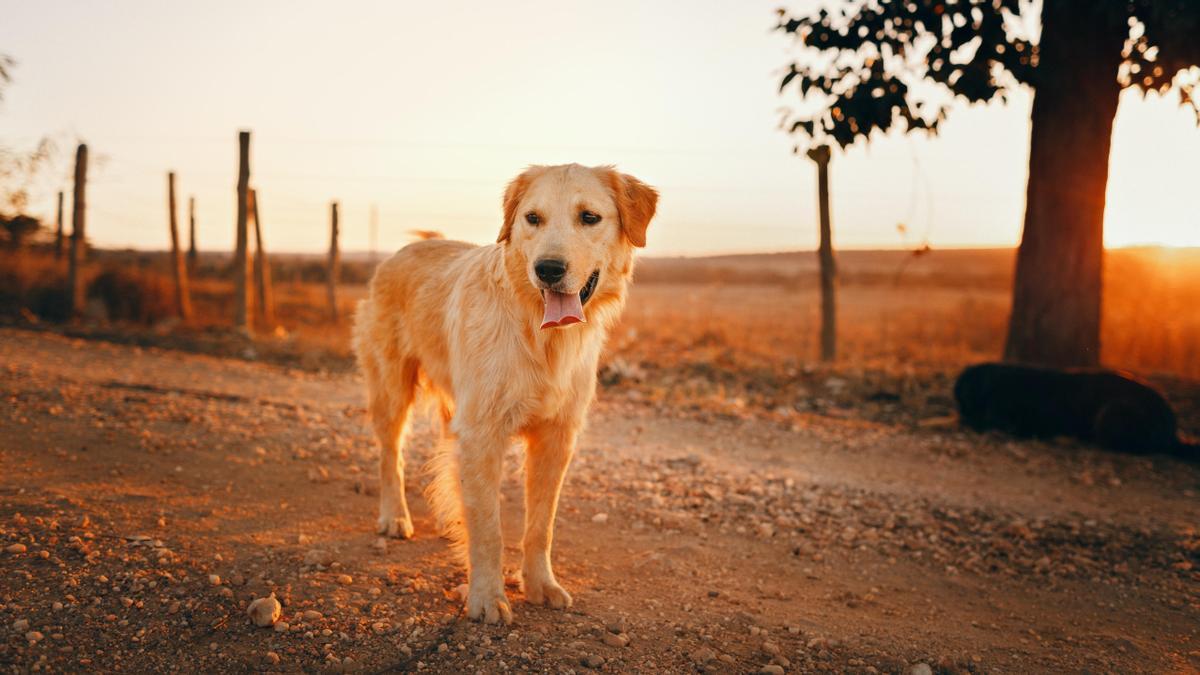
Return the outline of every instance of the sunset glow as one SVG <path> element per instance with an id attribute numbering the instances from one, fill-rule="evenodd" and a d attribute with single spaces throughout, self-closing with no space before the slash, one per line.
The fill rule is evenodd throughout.
<path id="1" fill-rule="evenodd" d="M 316 251 L 324 247 L 326 203 L 341 200 L 347 250 L 367 250 L 369 211 L 376 204 L 380 215 L 380 248 L 401 247 L 412 229 L 433 229 L 470 241 L 491 241 L 498 226 L 500 190 L 509 177 L 530 163 L 615 163 L 660 186 L 664 200 L 647 251 L 658 255 L 808 249 L 816 246 L 815 170 L 777 127 L 778 109 L 792 101 L 777 94 L 778 74 L 793 52 L 789 40 L 771 32 L 776 2 L 700 4 L 687 9 L 628 2 L 582 7 L 536 2 L 462 10 L 433 4 L 381 3 L 348 7 L 220 2 L 193 7 L 171 3 L 128 2 L 117 11 L 105 4 L 36 3 L 0 26 L 0 44 L 19 61 L 0 113 L 8 142 L 30 145 L 49 133 L 69 148 L 77 138 L 88 141 L 95 158 L 90 199 L 94 238 L 102 246 L 165 248 L 165 172 L 177 170 L 182 193 L 196 196 L 202 248 L 229 250 L 233 234 L 236 132 L 253 130 L 253 180 L 259 189 L 269 245 L 276 250 Z M 835 245 L 844 248 L 1010 246 L 1018 243 L 1024 208 L 1030 93 L 1020 92 L 1006 105 L 955 109 L 938 138 L 889 136 L 835 155 L 831 170 Z M 1200 177 L 1200 131 L 1174 95 L 1146 100 L 1126 91 L 1113 134 L 1106 244 L 1200 245 L 1196 190 Z M 33 205 L 38 214 L 52 219 L 54 184 L 46 184 Z M 86 59 L 64 59 L 63 53 L 88 54 Z M 564 22 L 587 30 L 562 32 Z"/>

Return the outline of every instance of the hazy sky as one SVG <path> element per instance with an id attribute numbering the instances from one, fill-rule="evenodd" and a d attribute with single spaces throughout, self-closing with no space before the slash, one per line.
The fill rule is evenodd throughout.
<path id="1" fill-rule="evenodd" d="M 87 140 L 93 154 L 88 233 L 102 246 L 166 247 L 166 170 L 177 170 L 181 203 L 196 195 L 201 248 L 230 248 L 233 237 L 237 130 L 252 129 L 252 164 L 269 250 L 316 251 L 327 246 L 328 201 L 342 203 L 344 249 L 367 249 L 369 205 L 379 208 L 381 249 L 397 248 L 416 227 L 482 243 L 495 238 L 504 183 L 530 163 L 613 163 L 661 188 L 660 216 L 651 228 L 649 251 L 658 255 L 811 248 L 815 241 L 815 170 L 810 160 L 791 154 L 792 141 L 775 127 L 787 98 L 776 94 L 779 71 L 793 52 L 789 38 L 771 31 L 778 1 L 564 2 L 433 3 L 383 2 L 114 2 L 4 2 L 0 49 L 19 61 L 0 111 L 0 142 L 26 147 L 47 133 L 64 141 L 64 160 L 76 138 Z M 835 240 L 840 247 L 892 247 L 929 241 L 933 246 L 1012 245 L 1019 239 L 1028 148 L 1028 94 L 1007 105 L 957 109 L 937 139 L 889 137 L 835 156 L 831 175 Z M 1200 245 L 1200 131 L 1173 94 L 1165 101 L 1125 92 L 1114 134 L 1107 231 L 1110 246 L 1143 242 Z M 34 209 L 52 217 L 52 194 L 44 193 Z M 896 230 L 901 221 L 909 226 L 906 240 Z"/>

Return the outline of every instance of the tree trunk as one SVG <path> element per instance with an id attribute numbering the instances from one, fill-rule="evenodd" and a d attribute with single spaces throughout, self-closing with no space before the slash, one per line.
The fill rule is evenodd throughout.
<path id="1" fill-rule="evenodd" d="M 338 244 L 339 232 L 338 203 L 334 201 L 331 205 L 331 239 L 328 260 L 327 272 L 328 282 L 328 300 L 331 320 L 335 323 L 340 319 L 337 305 L 337 284 L 340 273 L 340 253 Z"/>
<path id="2" fill-rule="evenodd" d="M 1045 0 L 1032 114 L 1027 202 L 1022 240 L 1017 255 L 1012 308 L 1005 351 L 1007 360 L 1063 367 L 1099 364 L 1103 252 L 1103 218 L 1112 126 L 1119 99 L 1118 68 L 1128 27 L 1107 4 L 1089 0 Z"/>
<path id="3" fill-rule="evenodd" d="M 55 259 L 60 260 L 64 251 L 64 193 L 58 190 L 57 197 L 56 234 L 55 245 Z"/>
<path id="4" fill-rule="evenodd" d="M 830 161 L 830 150 L 828 146 L 821 146 L 808 152 L 808 156 L 818 165 L 819 224 L 820 232 L 818 253 L 821 293 L 821 360 L 828 362 L 836 359 L 836 301 L 835 297 L 836 267 L 832 246 L 829 195 L 828 166 Z"/>
<path id="5" fill-rule="evenodd" d="M 175 285 L 175 294 L 179 317 L 185 322 L 191 320 L 192 312 L 188 282 L 188 278 L 182 251 L 179 240 L 175 191 L 175 172 L 168 172 L 168 192 L 169 226 L 171 242 L 171 262 Z"/>
<path id="6" fill-rule="evenodd" d="M 82 315 L 86 299 L 82 266 L 86 243 L 86 187 L 88 152 L 86 144 L 80 144 L 77 148 L 75 163 L 72 224 L 69 262 L 70 314 L 73 319 Z"/>
<path id="7" fill-rule="evenodd" d="M 250 199 L 255 235 L 255 247 L 254 270 L 257 292 L 257 315 L 263 327 L 268 328 L 274 323 L 273 304 L 270 281 L 270 272 L 268 259 L 264 249 L 259 207 L 256 189 L 250 189 Z"/>
<path id="8" fill-rule="evenodd" d="M 248 196 L 250 172 L 249 159 L 250 132 L 242 130 L 239 134 L 239 173 L 237 185 L 237 220 L 236 243 L 234 262 L 235 303 L 235 326 L 239 328 L 250 329 L 250 289 L 248 269 L 249 258 L 248 253 Z"/>
<path id="9" fill-rule="evenodd" d="M 198 262 L 198 252 L 196 244 L 195 200 L 194 196 L 190 196 L 188 204 L 189 232 L 189 247 L 187 256 L 188 270 L 189 275 L 195 275 Z"/>

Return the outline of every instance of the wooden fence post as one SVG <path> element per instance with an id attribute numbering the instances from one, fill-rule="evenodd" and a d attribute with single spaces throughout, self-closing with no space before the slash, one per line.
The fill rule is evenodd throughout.
<path id="1" fill-rule="evenodd" d="M 248 276 L 248 195 L 250 175 L 249 155 L 250 131 L 239 131 L 239 170 L 237 186 L 237 221 L 236 244 L 234 264 L 235 306 L 235 326 L 249 330 L 251 326 L 249 307 L 250 302 Z"/>
<path id="2" fill-rule="evenodd" d="M 191 320 L 192 316 L 188 278 L 179 239 L 175 190 L 175 172 L 168 172 L 168 194 L 169 226 L 171 241 L 171 261 L 175 285 L 175 294 L 179 317 L 186 322 Z"/>
<path id="3" fill-rule="evenodd" d="M 337 284 L 340 273 L 340 254 L 338 245 L 339 231 L 338 202 L 331 203 L 331 237 L 327 268 L 328 286 L 328 297 L 331 321 L 338 323 L 339 315 L 337 304 Z"/>
<path id="4" fill-rule="evenodd" d="M 835 291 L 836 269 L 832 246 L 831 235 L 828 170 L 831 155 L 829 146 L 820 146 L 808 152 L 808 156 L 817 164 L 818 172 L 819 212 L 820 234 L 818 253 L 820 273 L 822 319 L 821 324 L 821 360 L 832 361 L 836 359 L 836 312 Z"/>
<path id="5" fill-rule="evenodd" d="M 75 158 L 72 228 L 69 262 L 70 316 L 75 319 L 82 315 L 86 298 L 82 266 L 86 242 L 86 188 L 88 153 L 87 144 L 79 144 Z"/>
<path id="6" fill-rule="evenodd" d="M 195 196 L 190 196 L 188 204 L 189 232 L 189 247 L 187 257 L 187 265 L 189 275 L 194 275 L 198 264 L 198 252 L 196 244 L 195 200 Z"/>
<path id="7" fill-rule="evenodd" d="M 255 248 L 254 269 L 257 291 L 257 315 L 263 328 L 269 328 L 274 322 L 269 262 L 263 246 L 263 239 L 258 197 L 256 189 L 250 189 L 249 196 L 255 233 Z"/>
<path id="8" fill-rule="evenodd" d="M 55 243 L 55 259 L 60 260 L 64 251 L 64 195 L 63 191 L 58 191 L 57 196 L 56 236 Z"/>

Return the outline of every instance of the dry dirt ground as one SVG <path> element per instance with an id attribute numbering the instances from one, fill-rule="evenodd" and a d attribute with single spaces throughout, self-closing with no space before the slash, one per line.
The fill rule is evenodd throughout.
<path id="1" fill-rule="evenodd" d="M 738 419 L 652 406 L 617 389 L 603 390 L 565 487 L 555 551 L 557 574 L 576 599 L 567 612 L 525 605 L 510 587 L 517 620 L 508 628 L 467 622 L 448 592 L 465 579 L 420 498 L 421 471 L 408 472 L 418 534 L 413 541 L 382 541 L 374 534 L 375 452 L 367 430 L 357 376 L 302 373 L 267 365 L 2 329 L 0 347 L 0 667 L 9 671 L 95 671 L 758 672 L 1196 672 L 1200 667 L 1200 470 L 1172 459 L 1113 456 L 1072 443 L 1018 442 L 960 432 L 949 423 L 903 425 L 811 413 Z M 521 511 L 520 456 L 514 449 L 503 494 L 508 566 L 517 564 Z M 282 603 L 282 619 L 272 628 L 252 625 L 246 603 L 273 592 Z M 408 465 L 418 468 L 432 441 L 426 424 L 418 425 Z"/>

